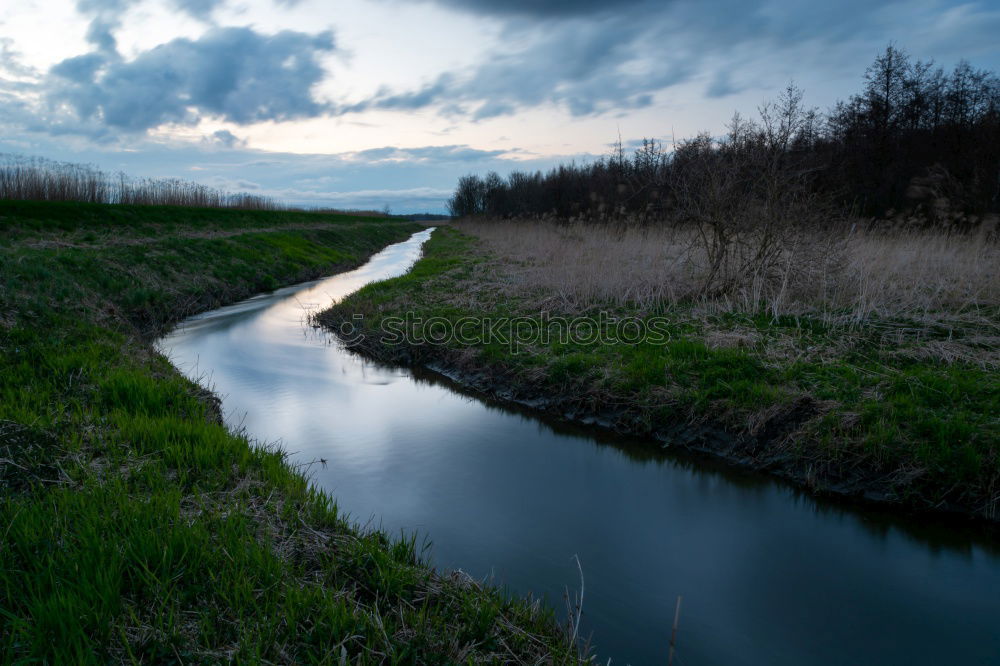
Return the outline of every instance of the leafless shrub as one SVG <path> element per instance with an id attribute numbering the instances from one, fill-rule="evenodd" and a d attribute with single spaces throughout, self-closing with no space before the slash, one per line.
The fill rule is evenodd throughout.
<path id="1" fill-rule="evenodd" d="M 701 293 L 705 297 L 739 297 L 753 301 L 779 301 L 793 283 L 806 280 L 835 256 L 835 246 L 823 231 L 843 222 L 834 204 L 809 185 L 809 172 L 790 160 L 785 148 L 799 122 L 796 98 L 789 88 L 788 104 L 779 107 L 781 122 L 774 126 L 767 110 L 761 111 L 766 123 L 761 126 L 734 116 L 727 138 L 719 142 L 704 134 L 677 147 L 670 214 L 674 223 L 693 227 L 703 263 Z"/>

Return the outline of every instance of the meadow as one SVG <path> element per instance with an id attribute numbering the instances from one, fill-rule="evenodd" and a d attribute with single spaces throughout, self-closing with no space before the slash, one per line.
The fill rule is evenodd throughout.
<path id="1" fill-rule="evenodd" d="M 183 317 L 267 290 L 344 270 L 420 228 L 413 223 L 325 213 L 10 200 L 0 202 L 0 577 L 0 651 L 10 663 L 268 662 L 349 663 L 575 663 L 580 657 L 550 611 L 458 574 L 433 571 L 412 539 L 359 528 L 337 511 L 335 499 L 309 486 L 306 468 L 292 466 L 284 451 L 223 426 L 217 397 L 183 377 L 151 343 Z"/>

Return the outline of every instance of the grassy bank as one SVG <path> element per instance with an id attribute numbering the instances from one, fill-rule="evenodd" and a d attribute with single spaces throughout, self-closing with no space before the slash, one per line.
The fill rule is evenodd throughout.
<path id="1" fill-rule="evenodd" d="M 150 344 L 179 318 L 271 288 L 344 270 L 419 228 L 415 224 L 323 214 L 0 201 L 0 532 L 0 651 L 8 662 L 90 663 L 156 661 L 212 663 L 225 661 L 331 663 L 572 662 L 575 658 L 549 612 L 459 576 L 436 574 L 422 564 L 412 542 L 356 529 L 338 514 L 332 499 L 312 489 L 281 453 L 226 430 L 211 396 L 179 374 Z"/>
<path id="2" fill-rule="evenodd" d="M 816 490 L 896 503 L 909 508 L 953 510 L 994 520 L 1000 518 L 1000 378 L 997 355 L 999 322 L 995 243 L 964 237 L 846 236 L 823 251 L 837 265 L 822 273 L 823 262 L 809 263 L 808 279 L 756 292 L 752 275 L 743 287 L 716 298 L 694 297 L 703 281 L 691 246 L 673 230 L 632 230 L 495 222 L 438 230 L 425 247 L 425 257 L 405 277 L 370 285 L 319 317 L 335 330 L 356 313 L 364 314 L 361 349 L 386 360 L 424 363 L 456 374 L 475 387 L 500 396 L 529 401 L 573 418 L 597 418 L 617 429 L 713 453 L 785 476 Z M 583 317 L 604 329 L 603 341 L 540 336 L 554 317 Z M 665 341 L 622 339 L 617 323 L 600 323 L 600 311 L 622 320 L 656 321 Z M 496 328 L 488 339 L 473 325 L 465 339 L 426 344 L 467 321 L 515 319 Z M 388 319 L 417 315 L 403 326 Z"/>

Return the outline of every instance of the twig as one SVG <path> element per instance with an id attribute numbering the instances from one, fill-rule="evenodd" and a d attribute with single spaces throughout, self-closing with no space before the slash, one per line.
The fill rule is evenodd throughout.
<path id="1" fill-rule="evenodd" d="M 582 570 L 582 566 L 577 555 L 574 555 L 573 558 L 577 565 L 581 581 L 581 585 L 577 603 L 577 611 L 576 618 L 574 622 L 573 631 L 571 639 L 571 644 L 576 645 L 580 623 L 582 615 L 582 609 L 584 597 L 585 587 L 584 575 Z"/>
<path id="2" fill-rule="evenodd" d="M 675 613 L 669 647 L 668 666 L 672 666 L 675 654 L 676 638 L 678 629 L 680 610 L 681 608 L 682 596 L 678 595 L 676 604 Z"/>

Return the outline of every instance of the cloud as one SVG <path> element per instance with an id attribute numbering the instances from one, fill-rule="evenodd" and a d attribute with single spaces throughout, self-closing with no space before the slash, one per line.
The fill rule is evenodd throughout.
<path id="1" fill-rule="evenodd" d="M 131 7 L 137 4 L 142 0 L 77 0 L 77 10 L 86 15 L 92 15 L 107 21 L 113 21 L 117 25 L 119 17 Z M 206 20 L 214 10 L 224 4 L 227 0 L 170 0 L 170 5 L 198 19 Z"/>
<path id="2" fill-rule="evenodd" d="M 624 140 L 621 143 L 621 147 L 626 150 L 631 151 L 637 150 L 643 148 L 645 144 L 651 141 L 662 146 L 671 142 L 670 137 L 657 137 L 647 137 Z M 605 144 L 609 151 L 615 151 L 618 147 L 618 141 Z"/>
<path id="3" fill-rule="evenodd" d="M 228 130 L 223 129 L 216 131 L 210 136 L 203 139 L 204 142 L 214 145 L 229 149 L 246 146 L 246 141 L 238 137 Z"/>
<path id="4" fill-rule="evenodd" d="M 730 71 L 726 69 L 722 69 L 716 73 L 706 90 L 706 95 L 710 98 L 719 98 L 735 94 L 741 91 L 742 87 L 734 85 Z"/>
<path id="5" fill-rule="evenodd" d="M 97 53 L 90 53 L 84 55 L 68 58 L 53 66 L 50 72 L 55 75 L 75 82 L 91 81 L 96 77 L 97 73 L 105 64 L 107 60 L 107 56 Z"/>
<path id="6" fill-rule="evenodd" d="M 251 190 L 295 205 L 380 209 L 387 204 L 396 212 L 443 212 L 459 177 L 471 173 L 548 170 L 563 162 L 592 160 L 596 155 L 577 153 L 539 156 L 515 147 L 507 151 L 485 150 L 469 145 L 384 146 L 368 150 L 323 154 L 271 152 L 250 148 L 241 142 L 238 129 L 228 128 L 236 141 L 228 148 L 228 134 L 210 135 L 201 140 L 164 142 L 161 136 L 132 136 L 125 151 L 118 145 L 96 143 L 79 136 L 54 136 L 48 132 L 7 131 L 6 116 L 0 117 L 0 152 L 16 152 L 76 163 L 91 163 L 108 172 L 123 171 L 137 177 L 191 179 L 204 184 L 236 191 Z"/>
<path id="7" fill-rule="evenodd" d="M 185 11 L 192 16 L 203 20 L 207 19 L 215 8 L 223 4 L 223 0 L 175 0 L 174 4 L 180 9 Z"/>
<path id="8" fill-rule="evenodd" d="M 370 149 L 350 153 L 350 159 L 371 164 L 384 161 L 407 162 L 435 162 L 440 163 L 463 162 L 475 162 L 498 157 L 507 153 L 517 151 L 475 149 L 465 145 L 450 145 L 446 146 L 430 146 L 410 148 L 399 148 L 390 146 Z"/>
<path id="9" fill-rule="evenodd" d="M 440 4 L 478 14 L 500 16 L 525 16 L 539 18 L 564 17 L 618 12 L 627 7 L 635 5 L 654 5 L 650 0 L 619 0 L 613 3 L 606 0 L 438 0 Z"/>
<path id="10" fill-rule="evenodd" d="M 666 26 L 641 22 L 626 13 L 598 21 L 580 18 L 560 22 L 543 30 L 518 23 L 515 29 L 525 31 L 514 41 L 527 42 L 522 48 L 494 53 L 489 59 L 469 69 L 442 73 L 432 81 L 414 90 L 402 92 L 383 90 L 369 99 L 340 109 L 340 113 L 359 112 L 371 109 L 394 110 L 414 110 L 438 105 L 448 115 L 468 115 L 474 120 L 482 120 L 515 113 L 521 109 L 549 104 L 561 106 L 577 117 L 614 109 L 642 108 L 652 103 L 654 92 L 685 80 L 692 72 L 689 60 L 682 55 L 667 59 L 652 61 L 661 49 L 656 44 Z"/>
<path id="11" fill-rule="evenodd" d="M 4 78 L 9 77 L 19 78 L 26 77 L 33 78 L 37 77 L 37 72 L 32 68 L 23 63 L 21 53 L 15 48 L 13 39 L 8 37 L 0 37 L 0 77 Z"/>
<path id="12" fill-rule="evenodd" d="M 327 75 L 318 57 L 335 49 L 331 31 L 312 35 L 287 30 L 267 37 L 248 28 L 214 28 L 196 40 L 179 38 L 146 51 L 129 61 L 102 50 L 62 61 L 52 68 L 51 75 L 42 85 L 43 95 L 53 109 L 63 104 L 72 110 L 83 127 L 140 132 L 168 123 L 194 125 L 205 115 L 242 125 L 264 121 L 280 121 L 314 117 L 326 112 L 326 105 L 314 99 L 311 89 Z"/>
<path id="13" fill-rule="evenodd" d="M 437 203 L 451 196 L 453 189 L 425 187 L 402 189 L 369 189 L 349 191 L 320 191 L 289 189 L 279 191 L 291 200 L 313 200 L 322 202 L 349 203 L 353 205 L 373 205 L 393 201 L 406 200 L 411 202 L 418 201 L 429 203 Z"/>
<path id="14" fill-rule="evenodd" d="M 995 38 L 984 36 L 991 31 L 971 27 L 998 24 L 998 12 L 983 2 L 931 1 L 917 4 L 901 0 L 873 3 L 868 0 L 846 0 L 826 5 L 789 0 L 697 2 L 693 0 L 628 0 L 613 3 L 603 0 L 427 0 L 500 22 L 500 45 L 478 64 L 441 73 L 422 85 L 409 89 L 382 90 L 362 102 L 338 108 L 340 114 L 376 109 L 405 111 L 433 107 L 443 116 L 479 121 L 517 113 L 528 108 L 556 105 L 576 117 L 641 108 L 654 104 L 658 96 L 672 87 L 695 80 L 705 80 L 707 97 L 723 97 L 790 78 L 801 79 L 800 67 L 827 68 L 848 61 L 853 68 L 874 53 L 892 38 L 902 43 L 909 34 L 919 43 L 931 42 L 931 34 L 946 35 L 953 51 L 988 48 L 996 55 Z M 766 62 L 772 71 L 751 71 Z M 968 36 L 965 40 L 955 36 L 960 31 Z"/>
<path id="15" fill-rule="evenodd" d="M 220 176 L 215 176 L 210 178 L 206 181 L 210 186 L 227 192 L 243 192 L 252 191 L 256 192 L 262 190 L 262 186 L 256 182 L 243 179 L 231 179 Z"/>
<path id="16" fill-rule="evenodd" d="M 425 212 L 440 213 L 445 210 L 445 203 L 453 193 L 452 189 L 424 187 L 401 189 L 366 189 L 350 191 L 306 191 L 290 189 L 271 192 L 267 194 L 295 205 L 318 208 L 330 207 L 344 209 L 381 210 L 386 207 L 397 213 Z"/>
<path id="17" fill-rule="evenodd" d="M 383 90 L 365 101 L 338 109 L 342 113 L 379 109 L 386 110 L 411 110 L 437 106 L 443 115 L 465 116 L 474 121 L 516 114 L 522 109 L 550 105 L 560 107 L 574 116 L 587 116 L 615 110 L 638 109 L 653 105 L 657 93 L 701 74 L 700 67 L 715 51 L 728 46 L 731 40 L 714 36 L 729 26 L 718 17 L 725 14 L 726 20 L 740 20 L 747 39 L 759 22 L 756 9 L 734 0 L 707 8 L 693 2 L 632 0 L 623 3 L 510 0 L 506 2 L 481 0 L 437 0 L 443 4 L 502 19 L 504 25 L 500 43 L 505 44 L 477 66 L 445 72 L 423 86 L 407 91 Z"/>
<path id="18" fill-rule="evenodd" d="M 143 0 L 77 0 L 77 9 L 81 14 L 92 17 L 86 33 L 86 40 L 100 52 L 112 58 L 117 58 L 117 42 L 114 32 L 121 27 L 123 15 L 133 6 L 139 4 Z M 169 0 L 170 5 L 201 21 L 210 22 L 210 16 L 214 9 L 224 4 L 226 0 Z"/>
<path id="19" fill-rule="evenodd" d="M 515 115 L 527 109 L 554 107 L 574 117 L 623 112 L 668 102 L 670 89 L 693 81 L 709 100 L 770 87 L 813 70 L 859 74 L 890 36 L 902 46 L 933 44 L 934 52 L 914 51 L 916 57 L 966 55 L 987 66 L 996 61 L 995 32 L 1000 23 L 1000 12 L 983 1 L 924 0 L 920 2 L 849 0 L 833 5 L 809 5 L 788 0 L 722 0 L 712 3 L 678 0 L 422 0 L 488 20 L 499 29 L 497 44 L 480 62 L 433 73 L 424 82 L 383 89 L 357 103 L 323 103 L 311 93 L 326 77 L 321 58 L 335 49 L 330 32 L 316 35 L 287 31 L 268 36 L 247 27 L 211 28 L 197 39 L 175 39 L 125 60 L 115 42 L 122 16 L 143 0 L 76 0 L 78 9 L 91 19 L 87 35 L 93 51 L 56 64 L 48 77 L 38 75 L 34 126 L 58 134 L 76 133 L 97 138 L 140 132 L 166 124 L 193 125 L 207 116 L 240 125 L 381 110 L 402 112 L 431 108 L 457 125 Z M 205 21 L 228 0 L 158 0 Z M 17 91 L 3 78 L 11 60 L 0 49 L 0 86 L 8 97 Z M 987 62 L 975 57 L 986 52 Z"/>
<path id="20" fill-rule="evenodd" d="M 121 15 L 134 4 L 138 0 L 78 0 L 77 5 L 77 10 L 84 14 L 103 16 L 109 18 Z"/>

